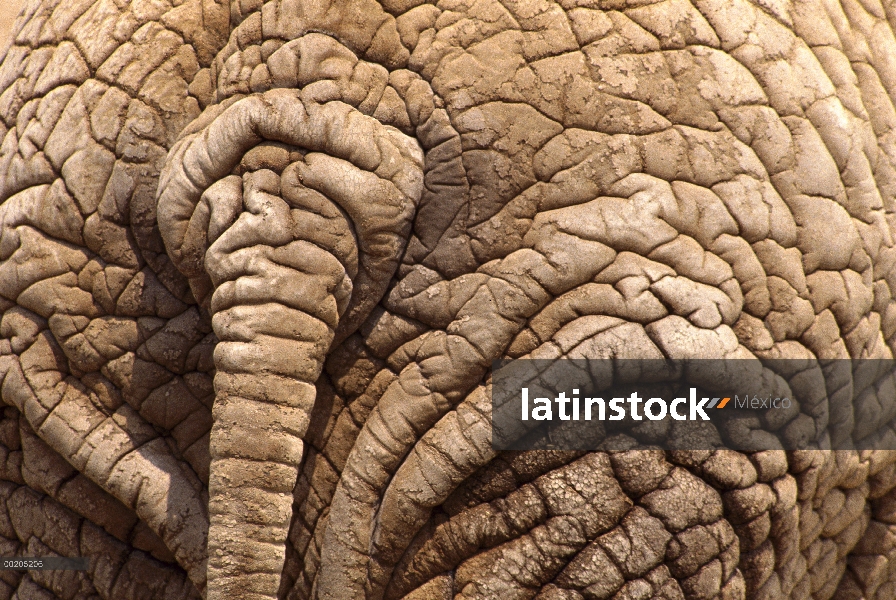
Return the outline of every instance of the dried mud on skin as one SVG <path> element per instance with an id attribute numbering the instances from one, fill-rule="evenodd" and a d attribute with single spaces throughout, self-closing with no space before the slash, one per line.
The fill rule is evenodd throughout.
<path id="1" fill-rule="evenodd" d="M 896 456 L 893 452 L 677 452 L 648 451 L 495 453 L 490 438 L 489 368 L 494 359 L 527 357 L 892 358 L 896 347 L 896 7 L 871 0 L 760 2 L 741 0 L 504 0 L 184 1 L 28 0 L 14 26 L 0 81 L 0 556 L 89 556 L 89 571 L 0 571 L 0 599 L 385 599 L 895 598 Z M 801 413 L 800 426 L 813 433 L 833 419 L 859 435 L 864 422 L 896 419 L 896 397 L 884 389 L 863 396 L 850 414 Z"/>

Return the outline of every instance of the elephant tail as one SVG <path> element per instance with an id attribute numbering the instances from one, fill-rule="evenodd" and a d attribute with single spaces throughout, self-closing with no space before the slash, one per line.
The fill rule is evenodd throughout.
<path id="1" fill-rule="evenodd" d="M 171 259 L 189 278 L 196 297 L 209 311 L 218 341 L 215 351 L 215 399 L 210 444 L 208 599 L 276 599 L 285 558 L 285 544 L 292 515 L 293 494 L 315 398 L 316 383 L 331 345 L 349 335 L 382 296 L 398 264 L 422 188 L 422 153 L 414 140 L 338 101 L 317 105 L 294 90 L 274 90 L 238 101 L 214 116 L 204 128 L 184 138 L 170 153 L 159 191 L 159 224 Z"/>
<path id="2" fill-rule="evenodd" d="M 303 451 L 303 442 L 316 394 L 315 384 L 333 338 L 341 303 L 344 309 L 352 283 L 339 262 L 316 246 L 297 242 L 284 248 L 256 247 L 244 249 L 238 263 L 245 271 L 222 283 L 212 296 L 214 330 L 219 340 L 215 353 L 215 400 L 210 440 L 209 567 L 210 598 L 269 598 L 277 591 L 285 556 L 285 541 L 292 514 L 293 491 Z M 283 264 L 277 254 L 302 255 L 303 266 Z"/>

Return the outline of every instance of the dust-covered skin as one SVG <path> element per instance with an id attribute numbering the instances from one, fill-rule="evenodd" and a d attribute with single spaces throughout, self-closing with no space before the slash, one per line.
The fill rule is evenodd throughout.
<path id="1" fill-rule="evenodd" d="M 871 0 L 664 0 L 656 3 L 618 0 L 382 0 L 300 1 L 30 0 L 14 28 L 14 41 L 0 69 L 0 391 L 0 554 L 89 556 L 89 572 L 0 572 L 0 598 L 415 599 L 896 598 L 896 455 L 890 452 L 565 452 L 495 453 L 490 444 L 489 366 L 500 357 L 892 358 L 896 345 L 896 37 L 896 7 Z M 896 391 L 882 388 L 863 395 L 848 412 L 809 405 L 787 426 L 811 436 L 828 426 L 855 440 L 896 417 Z"/>
<path id="2" fill-rule="evenodd" d="M 0 9 L 0 39 L 3 46 L 1 47 L 5 50 L 7 44 L 11 43 L 11 33 L 14 22 L 24 4 L 24 0 L 11 0 L 4 3 Z"/>

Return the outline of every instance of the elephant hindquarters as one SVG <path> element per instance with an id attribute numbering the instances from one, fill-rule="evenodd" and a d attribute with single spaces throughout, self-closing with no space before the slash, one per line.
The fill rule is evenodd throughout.
<path id="1" fill-rule="evenodd" d="M 292 496 L 315 395 L 315 384 L 330 346 L 350 332 L 380 298 L 397 265 L 420 192 L 421 156 L 412 140 L 341 103 L 303 104 L 299 93 L 278 90 L 238 102 L 217 116 L 206 129 L 183 140 L 171 153 L 160 190 L 159 221 L 170 255 L 189 278 L 196 297 L 209 309 L 218 343 L 215 350 L 215 398 L 211 444 L 208 598 L 276 598 L 291 515 Z"/>

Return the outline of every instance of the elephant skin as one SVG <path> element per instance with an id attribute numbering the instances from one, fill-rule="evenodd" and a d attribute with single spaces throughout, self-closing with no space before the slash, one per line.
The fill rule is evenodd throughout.
<path id="1" fill-rule="evenodd" d="M 28 0 L 0 71 L 0 391 L 0 554 L 87 556 L 88 571 L 0 571 L 0 598 L 323 599 L 892 598 L 896 596 L 896 454 L 890 451 L 664 451 L 631 445 L 608 452 L 496 452 L 491 446 L 490 364 L 500 358 L 892 358 L 896 347 L 896 7 L 871 0 L 558 0 L 318 0 L 133 0 Z M 830 426 L 858 440 L 871 420 L 886 424 L 896 418 L 896 391 L 882 386 L 839 412 L 823 404 L 802 408 L 793 425 L 813 434 Z"/>

